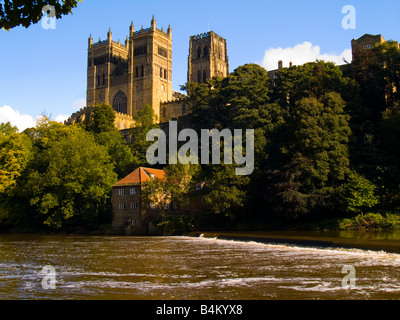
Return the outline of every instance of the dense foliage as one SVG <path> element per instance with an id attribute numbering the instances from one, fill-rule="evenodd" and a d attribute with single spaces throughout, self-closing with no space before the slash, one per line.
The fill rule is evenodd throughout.
<path id="1" fill-rule="evenodd" d="M 42 17 L 42 11 L 43 7 L 50 5 L 54 7 L 55 11 L 55 17 L 60 18 L 64 15 L 72 14 L 72 9 L 76 7 L 81 0 L 32 0 L 4 0 L 0 2 L 0 29 L 4 28 L 4 29 L 8 30 L 21 25 L 27 29 L 32 24 L 39 22 Z"/>

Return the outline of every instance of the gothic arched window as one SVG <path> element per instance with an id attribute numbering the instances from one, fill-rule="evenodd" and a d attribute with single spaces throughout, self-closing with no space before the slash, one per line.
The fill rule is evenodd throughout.
<path id="1" fill-rule="evenodd" d="M 197 50 L 197 58 L 200 58 L 201 56 L 201 47 L 198 47 Z"/>
<path id="2" fill-rule="evenodd" d="M 206 44 L 204 47 L 204 56 L 208 56 L 208 47 Z"/>
<path id="3" fill-rule="evenodd" d="M 205 69 L 203 72 L 203 82 L 205 83 L 207 80 L 207 75 Z"/>
<path id="4" fill-rule="evenodd" d="M 114 110 L 117 112 L 127 114 L 127 98 L 123 91 L 118 91 L 118 93 L 114 96 L 113 103 L 112 105 Z"/>

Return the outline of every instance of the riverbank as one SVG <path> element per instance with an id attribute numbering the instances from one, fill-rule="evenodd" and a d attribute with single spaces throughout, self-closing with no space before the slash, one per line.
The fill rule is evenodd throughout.
<path id="1" fill-rule="evenodd" d="M 400 232 L 377 232 L 325 231 L 251 231 L 249 232 L 237 231 L 231 232 L 192 232 L 187 234 L 187 236 L 195 237 L 214 238 L 225 240 L 232 240 L 248 242 L 252 241 L 261 243 L 284 244 L 302 246 L 323 247 L 350 248 L 377 251 L 382 251 L 400 254 Z"/>

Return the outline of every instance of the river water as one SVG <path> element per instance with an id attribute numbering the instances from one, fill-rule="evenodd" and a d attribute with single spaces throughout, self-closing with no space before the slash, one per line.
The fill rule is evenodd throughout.
<path id="1" fill-rule="evenodd" d="M 157 300 L 210 300 L 329 299 L 400 299 L 400 254 L 352 249 L 305 247 L 199 238 L 179 237 L 140 238 L 96 236 L 23 235 L 0 235 L 0 299 L 60 299 Z M 341 272 L 344 266 L 352 266 L 356 272 L 353 287 L 343 287 L 342 279 L 347 275 Z M 44 273 L 43 266 L 53 266 L 55 273 L 54 290 L 42 285 L 42 280 L 50 275 Z"/>

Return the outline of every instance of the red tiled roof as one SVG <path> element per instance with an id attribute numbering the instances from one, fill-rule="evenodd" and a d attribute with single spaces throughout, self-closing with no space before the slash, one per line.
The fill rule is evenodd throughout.
<path id="1" fill-rule="evenodd" d="M 132 184 L 136 185 L 138 184 L 142 184 L 149 181 L 153 178 L 164 179 L 165 173 L 165 171 L 163 170 L 152 169 L 148 168 L 140 167 L 130 174 L 115 184 L 114 186 L 128 185 Z"/>

